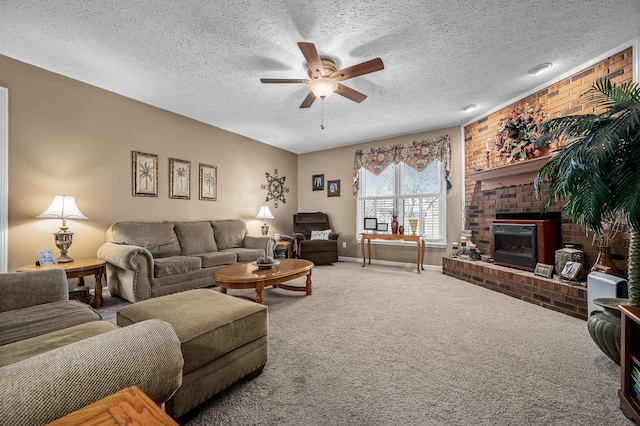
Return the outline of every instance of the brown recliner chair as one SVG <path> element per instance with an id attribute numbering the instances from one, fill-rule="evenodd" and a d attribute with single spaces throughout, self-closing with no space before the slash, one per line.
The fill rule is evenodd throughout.
<path id="1" fill-rule="evenodd" d="M 328 216 L 324 213 L 318 212 L 312 213 L 298 213 L 293 215 L 293 236 L 296 240 L 297 257 L 302 259 L 311 260 L 315 265 L 324 264 L 331 264 L 338 261 L 338 242 L 339 234 L 335 233 L 331 233 L 327 240 L 311 239 L 311 231 L 323 231 L 331 229 Z"/>

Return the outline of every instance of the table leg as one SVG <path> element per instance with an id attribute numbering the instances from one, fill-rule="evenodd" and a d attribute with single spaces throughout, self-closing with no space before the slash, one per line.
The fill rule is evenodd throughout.
<path id="1" fill-rule="evenodd" d="M 101 280 L 103 273 L 102 267 L 95 275 L 95 285 L 94 292 L 95 294 L 93 302 L 93 306 L 97 308 L 98 308 L 102 307 L 103 303 L 102 290 L 102 284 Z"/>
<path id="2" fill-rule="evenodd" d="M 362 267 L 365 267 L 366 261 L 365 244 L 365 240 L 364 235 L 361 240 L 361 250 L 363 258 L 363 263 Z"/>
<path id="3" fill-rule="evenodd" d="M 312 273 L 312 270 L 309 270 L 309 273 L 307 274 L 306 285 L 306 294 L 307 296 L 312 294 L 312 281 L 311 277 Z"/>
<path id="4" fill-rule="evenodd" d="M 370 265 L 371 263 L 372 254 L 371 251 L 371 239 L 367 239 L 367 244 L 369 256 L 368 264 Z"/>
<path id="5" fill-rule="evenodd" d="M 426 243 L 424 239 L 422 239 L 422 248 L 421 265 L 421 269 L 424 270 L 424 257 L 426 249 Z"/>
<path id="6" fill-rule="evenodd" d="M 421 256 L 421 244 L 420 240 L 417 240 L 417 256 L 416 260 L 417 272 L 419 274 L 421 274 L 421 266 L 420 262 Z"/>
<path id="7" fill-rule="evenodd" d="M 255 301 L 260 304 L 263 304 L 263 298 L 264 282 L 259 281 L 259 282 L 256 283 L 256 297 Z"/>
<path id="8" fill-rule="evenodd" d="M 219 286 L 220 288 L 220 292 L 224 294 L 227 294 L 227 288 Z"/>

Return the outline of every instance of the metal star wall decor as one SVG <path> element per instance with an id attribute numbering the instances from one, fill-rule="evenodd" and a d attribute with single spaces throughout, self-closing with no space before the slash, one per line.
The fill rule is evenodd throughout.
<path id="1" fill-rule="evenodd" d="M 261 189 L 267 189 L 267 195 L 265 199 L 267 202 L 273 199 L 274 201 L 274 208 L 278 208 L 278 201 L 280 201 L 284 204 L 286 201 L 284 195 L 285 193 L 289 192 L 289 188 L 284 187 L 286 176 L 278 177 L 278 170 L 274 168 L 274 174 L 272 177 L 267 171 L 266 175 L 267 183 L 266 185 L 261 185 Z"/>

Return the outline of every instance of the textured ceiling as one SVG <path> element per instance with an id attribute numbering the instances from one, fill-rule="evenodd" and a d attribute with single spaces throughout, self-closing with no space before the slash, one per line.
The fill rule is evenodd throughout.
<path id="1" fill-rule="evenodd" d="M 0 53 L 123 95 L 295 153 L 302 153 L 453 126 L 470 120 L 640 35 L 640 0 L 489 0 L 368 0 L 364 1 L 326 0 L 321 2 L 286 0 L 248 1 L 72 0 L 3 0 L 0 4 Z M 360 105 L 336 95 L 307 109 L 298 108 L 308 92 L 305 84 L 261 84 L 259 78 L 306 78 L 303 57 L 296 44 L 299 40 L 315 43 L 320 55 L 331 55 L 343 68 L 380 56 L 386 69 L 345 81 L 345 85 L 369 95 Z M 541 76 L 528 75 L 529 68 L 548 61 L 555 65 Z M 473 103 L 480 107 L 472 112 L 462 112 L 463 106 Z M 319 127 L 323 116 L 325 129 Z"/>

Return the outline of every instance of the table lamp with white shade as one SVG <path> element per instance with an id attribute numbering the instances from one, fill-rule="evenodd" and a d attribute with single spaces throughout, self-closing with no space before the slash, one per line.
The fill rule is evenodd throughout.
<path id="1" fill-rule="evenodd" d="M 269 230 L 269 227 L 267 223 L 267 219 L 275 219 L 269 208 L 269 206 L 261 206 L 256 218 L 261 219 L 264 221 L 262 227 L 261 226 L 262 235 L 267 235 Z"/>
<path id="2" fill-rule="evenodd" d="M 75 202 L 75 197 L 63 195 L 62 196 L 56 195 L 49 207 L 41 214 L 35 218 L 53 218 L 62 219 L 62 224 L 59 231 L 54 233 L 56 246 L 60 249 L 60 256 L 57 260 L 57 263 L 65 263 L 72 262 L 74 259 L 68 256 L 67 252 L 72 242 L 73 233 L 68 231 L 68 227 L 66 223 L 66 219 L 75 219 L 86 220 L 89 218 L 81 213 Z"/>

